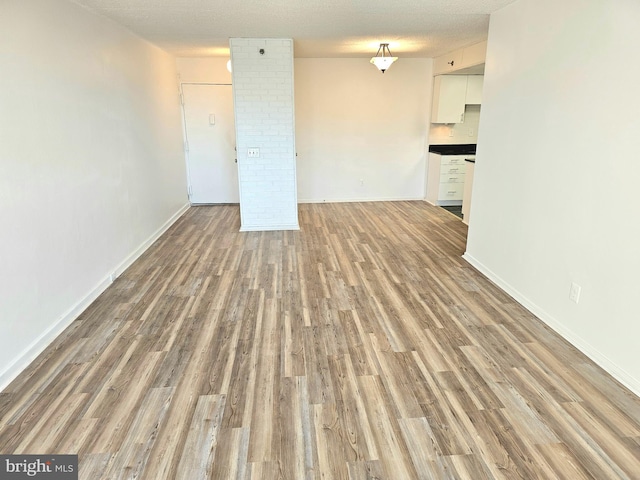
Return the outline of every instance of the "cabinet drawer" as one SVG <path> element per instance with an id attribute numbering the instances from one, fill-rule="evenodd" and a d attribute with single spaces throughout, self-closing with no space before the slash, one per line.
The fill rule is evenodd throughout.
<path id="1" fill-rule="evenodd" d="M 441 183 L 439 189 L 438 200 L 462 200 L 464 191 L 464 183 Z"/>
<path id="2" fill-rule="evenodd" d="M 465 155 L 446 155 L 441 157 L 441 171 L 448 167 L 458 165 L 462 166 L 465 162 Z"/>
<path id="3" fill-rule="evenodd" d="M 459 173 L 464 174 L 466 171 L 465 166 L 460 164 L 451 164 L 447 165 L 441 165 L 440 174 L 441 176 L 459 174 Z"/>
<path id="4" fill-rule="evenodd" d="M 440 176 L 440 182 L 441 184 L 446 183 L 464 183 L 465 179 L 465 173 L 463 172 L 459 172 L 455 173 L 451 173 L 447 174 L 443 173 Z"/>

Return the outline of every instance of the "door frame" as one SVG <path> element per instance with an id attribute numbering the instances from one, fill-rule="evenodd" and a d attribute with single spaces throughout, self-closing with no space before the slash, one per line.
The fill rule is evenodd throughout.
<path id="1" fill-rule="evenodd" d="M 216 86 L 229 86 L 233 88 L 231 83 L 201 82 L 184 82 L 180 81 L 179 86 L 179 96 L 181 108 L 181 114 L 183 134 L 183 149 L 185 165 L 187 177 L 187 196 L 190 205 L 200 205 L 192 203 L 191 198 L 192 192 L 191 179 L 191 175 L 188 158 L 189 151 L 188 147 L 189 143 L 187 131 L 185 106 L 183 85 L 193 85 Z M 236 162 L 237 164 L 237 157 Z"/>

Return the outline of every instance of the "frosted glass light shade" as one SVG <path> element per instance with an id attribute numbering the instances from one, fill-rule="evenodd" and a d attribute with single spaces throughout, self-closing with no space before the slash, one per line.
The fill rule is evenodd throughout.
<path id="1" fill-rule="evenodd" d="M 374 64 L 378 69 L 384 73 L 389 66 L 399 58 L 397 57 L 372 57 L 370 61 L 370 63 Z"/>
<path id="2" fill-rule="evenodd" d="M 398 59 L 398 57 L 393 57 L 389 49 L 389 43 L 381 43 L 379 48 L 375 56 L 371 58 L 370 63 L 374 64 L 379 70 L 383 73 L 388 69 L 390 65 Z"/>

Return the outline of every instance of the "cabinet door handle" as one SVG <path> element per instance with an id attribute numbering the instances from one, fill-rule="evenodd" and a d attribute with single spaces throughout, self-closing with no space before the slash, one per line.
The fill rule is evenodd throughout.
<path id="1" fill-rule="evenodd" d="M 462 113 L 460 119 L 461 122 L 464 122 L 464 113 Z"/>

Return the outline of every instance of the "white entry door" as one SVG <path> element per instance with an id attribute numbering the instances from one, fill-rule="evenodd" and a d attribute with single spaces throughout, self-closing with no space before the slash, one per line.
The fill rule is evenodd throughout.
<path id="1" fill-rule="evenodd" d="M 182 84 L 184 114 L 186 137 L 186 152 L 190 203 L 196 204 L 239 203 L 239 196 L 235 144 L 235 134 L 232 85 L 196 84 Z"/>

